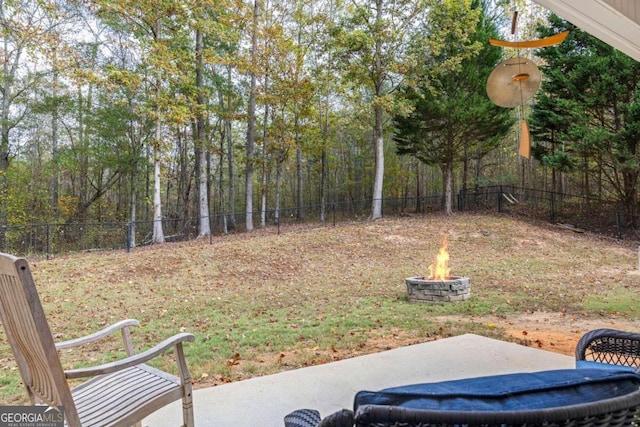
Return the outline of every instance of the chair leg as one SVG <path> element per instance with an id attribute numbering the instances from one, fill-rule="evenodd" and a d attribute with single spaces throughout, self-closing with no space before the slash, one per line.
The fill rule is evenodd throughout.
<path id="1" fill-rule="evenodd" d="M 176 352 L 176 360 L 180 374 L 181 382 L 183 389 L 182 405 L 183 413 L 183 423 L 184 427 L 194 427 L 193 396 L 192 385 L 192 381 L 189 370 L 186 363 L 183 350 L 181 343 L 178 343 L 175 348 Z"/>
<path id="2" fill-rule="evenodd" d="M 185 393 L 182 399 L 183 421 L 185 427 L 194 427 L 194 418 L 192 388 L 190 383 L 185 386 Z"/>

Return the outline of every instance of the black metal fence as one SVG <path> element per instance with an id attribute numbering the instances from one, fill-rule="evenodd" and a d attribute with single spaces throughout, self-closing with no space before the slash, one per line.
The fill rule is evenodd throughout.
<path id="1" fill-rule="evenodd" d="M 508 186 L 490 186 L 459 192 L 454 203 L 458 211 L 491 212 L 558 223 L 578 231 L 585 230 L 621 240 L 640 240 L 640 215 L 626 213 L 617 204 L 579 196 Z M 0 251 L 22 256 L 49 256 L 57 254 L 103 250 L 130 250 L 134 247 L 152 244 L 153 221 L 137 221 L 133 222 L 36 224 L 4 227 L 4 244 Z M 335 224 L 341 222 L 367 219 L 371 211 L 371 199 L 362 199 L 329 203 L 322 209 L 322 205 L 310 205 L 299 208 L 286 208 L 279 211 L 256 212 L 252 215 L 253 227 L 276 226 L 275 230 L 303 223 Z M 441 211 L 444 201 L 443 196 L 414 198 L 410 197 L 383 199 L 383 215 L 388 216 L 412 213 L 422 214 Z M 199 218 L 164 218 L 162 222 L 165 241 L 182 241 L 197 238 Z M 244 213 L 217 215 L 208 217 L 212 235 L 217 236 L 246 230 L 246 217 Z"/>
<path id="2" fill-rule="evenodd" d="M 481 188 L 459 193 L 457 203 L 460 211 L 495 211 L 512 215 L 557 223 L 577 231 L 583 230 L 621 240 L 635 241 L 640 239 L 640 214 L 626 212 L 622 204 L 583 196 L 517 187 L 508 185 L 500 185 Z"/>

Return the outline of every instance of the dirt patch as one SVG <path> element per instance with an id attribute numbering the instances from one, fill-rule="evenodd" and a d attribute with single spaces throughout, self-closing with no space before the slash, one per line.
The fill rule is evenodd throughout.
<path id="1" fill-rule="evenodd" d="M 519 344 L 557 353 L 574 356 L 576 345 L 580 337 L 590 330 L 601 328 L 607 328 L 631 331 L 640 331 L 640 321 L 636 319 L 626 319 L 622 317 L 615 317 L 608 314 L 600 318 L 596 318 L 558 313 L 534 312 L 536 313 L 508 316 L 488 316 L 474 319 L 476 321 L 492 325 L 500 325 L 504 330 L 506 335 Z"/>

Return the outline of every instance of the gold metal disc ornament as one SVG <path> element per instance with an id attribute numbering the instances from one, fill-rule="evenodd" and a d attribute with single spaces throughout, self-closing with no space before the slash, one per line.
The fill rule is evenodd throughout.
<path id="1" fill-rule="evenodd" d="M 489 98 L 497 105 L 506 108 L 511 108 L 520 105 L 531 98 L 539 88 L 541 80 L 541 74 L 537 66 L 531 61 L 525 58 L 519 57 L 515 57 L 506 60 L 497 65 L 488 77 L 486 90 Z"/>

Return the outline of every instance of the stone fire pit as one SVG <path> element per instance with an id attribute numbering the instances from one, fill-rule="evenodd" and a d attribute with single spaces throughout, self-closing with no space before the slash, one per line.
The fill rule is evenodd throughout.
<path id="1" fill-rule="evenodd" d="M 470 279 L 465 277 L 459 277 L 453 276 L 443 280 L 431 279 L 419 276 L 415 277 L 406 278 L 405 281 L 407 288 L 409 301 L 420 302 L 440 302 L 461 301 L 469 299 L 470 295 Z"/>

